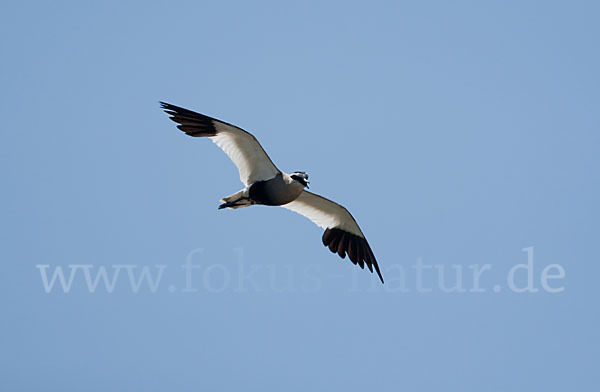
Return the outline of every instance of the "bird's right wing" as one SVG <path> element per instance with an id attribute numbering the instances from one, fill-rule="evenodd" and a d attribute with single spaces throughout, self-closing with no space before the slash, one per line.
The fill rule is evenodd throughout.
<path id="1" fill-rule="evenodd" d="M 305 216 L 319 226 L 325 229 L 322 239 L 324 245 L 329 247 L 331 252 L 336 253 L 344 259 L 347 253 L 350 260 L 364 269 L 365 263 L 371 272 L 373 272 L 373 266 L 383 284 L 383 279 L 375 257 L 364 235 L 360 229 L 357 223 L 347 209 L 340 205 L 328 199 L 305 190 L 304 190 L 297 199 L 289 203 L 281 206 Z"/>
<path id="2" fill-rule="evenodd" d="M 255 137 L 242 129 L 216 119 L 167 103 L 161 102 L 161 106 L 166 113 L 170 115 L 170 119 L 179 124 L 177 128 L 194 137 L 208 137 L 225 152 L 238 168 L 241 182 L 248 186 L 256 181 L 272 179 L 280 172 L 271 160 Z"/>

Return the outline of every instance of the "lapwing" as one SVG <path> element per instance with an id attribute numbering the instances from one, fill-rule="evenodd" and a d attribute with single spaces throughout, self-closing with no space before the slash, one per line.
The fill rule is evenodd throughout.
<path id="1" fill-rule="evenodd" d="M 322 239 L 323 244 L 343 259 L 348 255 L 349 260 L 363 269 L 366 265 L 371 272 L 376 271 L 383 284 L 383 278 L 374 254 L 356 221 L 346 208 L 321 196 L 306 190 L 309 186 L 307 173 L 299 171 L 288 174 L 278 169 L 253 135 L 236 126 L 205 115 L 164 102 L 160 102 L 162 108 L 169 115 L 171 120 L 180 124 L 176 127 L 192 137 L 208 137 L 224 151 L 238 168 L 240 179 L 244 186 L 242 190 L 222 199 L 219 209 L 235 209 L 255 205 L 280 206 L 303 215 L 325 230 Z"/>

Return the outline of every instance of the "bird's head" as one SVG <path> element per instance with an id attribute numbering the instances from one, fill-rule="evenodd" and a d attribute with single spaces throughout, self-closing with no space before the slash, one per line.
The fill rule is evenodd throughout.
<path id="1" fill-rule="evenodd" d="M 299 182 L 303 186 L 307 188 L 309 183 L 308 180 L 308 173 L 298 171 L 293 173 L 290 176 L 293 180 Z"/>

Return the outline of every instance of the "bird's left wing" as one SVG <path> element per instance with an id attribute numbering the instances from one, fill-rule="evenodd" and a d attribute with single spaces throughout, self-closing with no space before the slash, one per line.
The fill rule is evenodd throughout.
<path id="1" fill-rule="evenodd" d="M 238 169 L 241 182 L 248 186 L 256 181 L 272 179 L 280 172 L 271 160 L 255 137 L 251 134 L 238 127 L 193 111 L 170 104 L 161 102 L 161 106 L 174 122 L 179 123 L 178 128 L 193 137 L 208 137 L 224 151 L 234 163 Z"/>
<path id="2" fill-rule="evenodd" d="M 319 226 L 325 229 L 322 239 L 324 245 L 329 247 L 332 252 L 336 253 L 344 259 L 347 253 L 350 260 L 364 269 L 365 263 L 371 272 L 375 269 L 383 284 L 383 279 L 375 257 L 364 235 L 355 220 L 346 208 L 332 201 L 308 191 L 304 190 L 296 200 L 281 206 L 305 216 Z"/>

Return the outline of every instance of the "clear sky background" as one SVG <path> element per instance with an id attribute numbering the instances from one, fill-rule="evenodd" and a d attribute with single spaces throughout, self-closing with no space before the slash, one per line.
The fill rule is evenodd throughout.
<path id="1" fill-rule="evenodd" d="M 600 119 L 600 58 L 598 48 L 600 7 L 593 1 L 258 2 L 4 2 L 0 8 L 1 168 L 0 389 L 7 391 L 217 391 L 221 390 L 352 391 L 455 391 L 592 390 L 598 386 L 599 173 Z M 281 170 L 310 172 L 311 190 L 343 203 L 358 220 L 378 258 L 387 283 L 330 253 L 321 243 L 322 230 L 304 218 L 281 208 L 255 207 L 233 211 L 217 211 L 219 199 L 242 188 L 234 164 L 210 141 L 186 137 L 158 107 L 160 99 L 240 125 L 255 134 Z M 507 281 L 511 267 L 528 262 L 527 248 L 533 247 L 532 292 L 515 293 Z M 70 265 L 78 265 L 67 293 L 57 281 L 47 294 L 41 275 L 60 266 L 68 277 Z M 101 266 L 111 275 L 123 264 L 111 294 L 101 281 L 91 294 L 84 277 L 85 267 L 93 279 Z M 154 290 L 143 280 L 137 292 L 130 286 L 129 271 L 136 279 L 144 266 L 158 282 Z M 527 270 L 520 268 L 513 275 L 517 289 L 527 286 Z M 479 291 L 473 291 L 473 265 L 483 268 Z M 462 270 L 462 292 L 444 292 L 456 282 L 456 269 Z M 541 286 L 543 270 L 556 263 L 545 275 L 565 275 L 546 282 L 552 293 Z M 186 280 L 185 259 L 197 266 Z M 418 259 L 423 267 L 421 281 L 416 274 Z M 445 287 L 438 284 L 443 269 Z"/>

